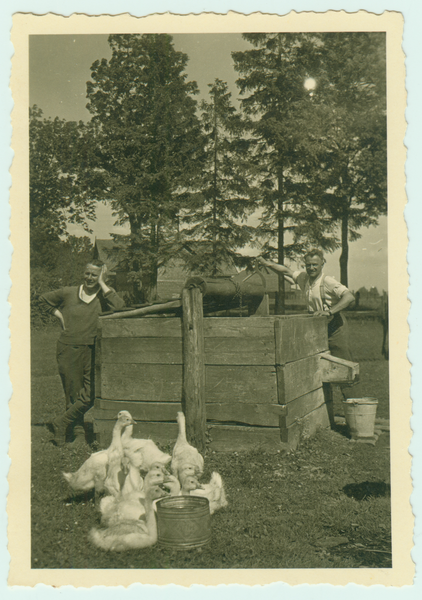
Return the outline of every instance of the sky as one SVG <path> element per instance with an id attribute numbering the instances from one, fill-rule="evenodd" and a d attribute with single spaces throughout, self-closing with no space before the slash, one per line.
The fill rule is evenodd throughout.
<path id="1" fill-rule="evenodd" d="M 104 58 L 109 59 L 111 54 L 106 35 L 47 35 L 43 36 L 31 36 L 29 48 L 30 94 L 30 106 L 36 105 L 41 108 L 45 117 L 57 117 L 72 121 L 89 120 L 90 115 L 86 108 L 86 83 L 90 78 L 90 67 L 95 60 Z M 199 90 L 198 100 L 207 98 L 209 85 L 217 78 L 227 82 L 235 104 L 238 100 L 235 82 L 237 75 L 233 67 L 231 51 L 247 49 L 251 47 L 239 34 L 178 34 L 173 36 L 175 49 L 186 53 L 189 57 L 187 68 L 188 78 L 197 82 Z M 360 232 L 362 237 L 349 245 L 349 287 L 355 291 L 361 287 L 376 287 L 380 292 L 387 289 L 387 217 L 380 217 L 378 227 L 362 228 Z M 99 203 L 97 210 L 97 220 L 89 224 L 93 232 L 91 238 L 109 239 L 112 233 L 128 233 L 127 229 L 115 226 L 110 207 Z M 326 256 L 325 274 L 340 278 L 339 258 L 340 250 Z M 85 235 L 82 229 L 72 225 L 68 231 L 75 235 Z M 257 254 L 255 249 L 250 255 Z M 293 263 L 292 267 L 300 266 Z"/>

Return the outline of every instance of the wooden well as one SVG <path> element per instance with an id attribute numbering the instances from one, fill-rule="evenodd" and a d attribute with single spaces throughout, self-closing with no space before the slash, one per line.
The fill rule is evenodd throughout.
<path id="1" fill-rule="evenodd" d="M 238 318 L 206 317 L 201 320 L 202 338 L 193 342 L 197 347 L 193 354 L 193 372 L 187 371 L 186 354 L 189 343 L 183 329 L 193 330 L 185 313 L 185 326 L 181 318 L 161 316 L 126 319 L 101 319 L 96 354 L 96 397 L 94 411 L 94 430 L 101 439 L 105 433 L 107 441 L 119 410 L 128 409 L 135 420 L 134 436 L 149 438 L 165 444 L 174 442 L 177 436 L 176 415 L 191 392 L 201 402 L 202 394 L 205 408 L 207 441 L 215 451 L 235 451 L 260 447 L 266 449 L 295 448 L 302 436 L 311 436 L 320 427 L 330 427 L 330 395 L 324 395 L 323 381 L 348 381 L 356 376 L 358 365 L 328 356 L 327 323 L 325 317 L 297 316 L 277 316 Z"/>

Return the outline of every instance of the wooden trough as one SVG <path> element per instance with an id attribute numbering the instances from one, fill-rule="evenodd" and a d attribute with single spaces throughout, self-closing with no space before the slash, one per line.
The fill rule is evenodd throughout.
<path id="1" fill-rule="evenodd" d="M 266 449 L 295 448 L 302 436 L 309 437 L 320 427 L 329 427 L 333 419 L 330 393 L 324 395 L 324 382 L 351 381 L 356 377 L 359 365 L 331 357 L 328 352 L 327 323 L 325 317 L 295 316 L 273 316 L 240 318 L 202 317 L 202 299 L 199 289 L 183 290 L 183 317 L 158 316 L 129 319 L 122 318 L 100 319 L 96 356 L 96 397 L 94 409 L 94 430 L 100 440 L 105 435 L 108 441 L 118 411 L 128 409 L 135 420 L 134 436 L 149 438 L 164 444 L 173 443 L 177 436 L 176 414 L 183 408 L 186 415 L 188 439 L 201 450 L 205 446 L 205 434 L 211 449 L 218 451 L 235 451 L 260 447 Z"/>

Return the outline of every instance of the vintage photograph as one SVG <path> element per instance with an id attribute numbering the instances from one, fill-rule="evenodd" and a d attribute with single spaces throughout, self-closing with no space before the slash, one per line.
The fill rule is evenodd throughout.
<path id="1" fill-rule="evenodd" d="M 389 299 L 390 222 L 387 34 L 384 27 L 329 30 L 248 29 L 233 32 L 111 31 L 35 32 L 28 35 L 27 153 L 28 175 L 28 279 L 30 319 L 30 570 L 45 570 L 190 569 L 393 570 L 391 403 L 389 335 Z"/>

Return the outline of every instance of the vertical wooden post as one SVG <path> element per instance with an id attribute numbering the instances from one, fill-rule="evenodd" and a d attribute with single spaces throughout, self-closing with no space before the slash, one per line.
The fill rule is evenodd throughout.
<path id="1" fill-rule="evenodd" d="M 186 289 L 182 289 L 183 325 L 183 386 L 182 405 L 186 420 L 186 432 L 188 441 L 202 453 L 205 449 L 206 418 L 205 401 L 205 359 L 203 325 L 203 313 L 202 292 L 197 288 Z"/>

